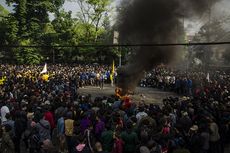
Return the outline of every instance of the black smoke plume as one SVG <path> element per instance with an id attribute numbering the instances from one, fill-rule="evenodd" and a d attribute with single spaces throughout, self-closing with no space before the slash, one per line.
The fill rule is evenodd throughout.
<path id="1" fill-rule="evenodd" d="M 123 0 L 119 11 L 118 20 L 118 27 L 120 34 L 120 38 L 122 43 L 138 44 L 152 44 L 177 43 L 178 38 L 181 37 L 184 31 L 182 23 L 182 19 L 194 15 L 198 16 L 209 10 L 207 9 L 219 0 Z M 123 89 L 124 95 L 129 90 L 134 90 L 139 81 L 143 76 L 144 72 L 150 70 L 154 67 L 162 63 L 169 64 L 174 58 L 179 48 L 175 47 L 138 47 L 131 58 L 128 64 L 120 69 L 118 73 L 119 76 L 117 86 Z"/>

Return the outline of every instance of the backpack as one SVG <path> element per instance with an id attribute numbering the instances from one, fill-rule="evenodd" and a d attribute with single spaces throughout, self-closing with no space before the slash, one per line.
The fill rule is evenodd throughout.
<path id="1" fill-rule="evenodd" d="M 38 129 L 31 129 L 30 134 L 29 133 L 28 137 L 30 140 L 30 142 L 38 146 L 40 142 L 40 136 L 38 131 L 36 130 Z"/>
<path id="2" fill-rule="evenodd" d="M 34 134 L 32 135 L 32 139 L 35 143 L 39 144 L 40 142 L 40 135 L 38 134 Z"/>

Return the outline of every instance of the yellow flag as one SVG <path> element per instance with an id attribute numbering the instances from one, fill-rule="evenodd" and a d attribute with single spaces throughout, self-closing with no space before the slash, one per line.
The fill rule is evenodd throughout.
<path id="1" fill-rule="evenodd" d="M 42 74 L 42 80 L 47 81 L 48 81 L 49 77 L 49 75 L 48 74 L 44 74 L 43 76 Z"/>
<path id="2" fill-rule="evenodd" d="M 112 70 L 110 76 L 110 80 L 113 81 L 113 79 L 115 71 L 115 64 L 114 59 L 112 65 Z"/>
<path id="3" fill-rule="evenodd" d="M 1 77 L 0 81 L 0 85 L 3 85 L 6 80 L 6 76 L 2 77 Z"/>

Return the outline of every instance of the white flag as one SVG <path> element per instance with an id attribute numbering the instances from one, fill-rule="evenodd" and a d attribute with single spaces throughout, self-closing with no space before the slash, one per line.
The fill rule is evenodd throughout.
<path id="1" fill-rule="evenodd" d="M 209 73 L 208 73 L 206 78 L 209 83 L 210 81 L 210 77 Z"/>
<path id="2" fill-rule="evenodd" d="M 47 64 L 45 63 L 44 67 L 40 74 L 42 74 L 47 73 Z"/>

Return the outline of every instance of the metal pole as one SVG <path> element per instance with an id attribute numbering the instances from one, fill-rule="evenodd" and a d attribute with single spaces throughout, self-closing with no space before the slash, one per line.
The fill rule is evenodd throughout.
<path id="1" fill-rule="evenodd" d="M 54 49 L 52 49 L 53 57 L 53 65 L 55 62 L 55 53 Z"/>
<path id="2" fill-rule="evenodd" d="M 120 51 L 118 46 L 119 54 L 119 67 L 123 66 L 122 65 L 122 60 L 121 49 Z"/>
<path id="3" fill-rule="evenodd" d="M 208 22 L 207 37 L 207 42 L 209 43 L 211 39 L 210 38 L 210 32 L 211 18 L 211 10 L 212 12 L 211 8 L 212 10 L 211 5 L 212 1 L 210 0 L 208 4 Z M 208 46 L 207 52 L 204 53 L 205 57 L 205 69 L 206 71 L 210 63 L 211 57 L 210 56 L 212 55 L 211 50 L 212 52 L 211 47 L 212 46 Z"/>

